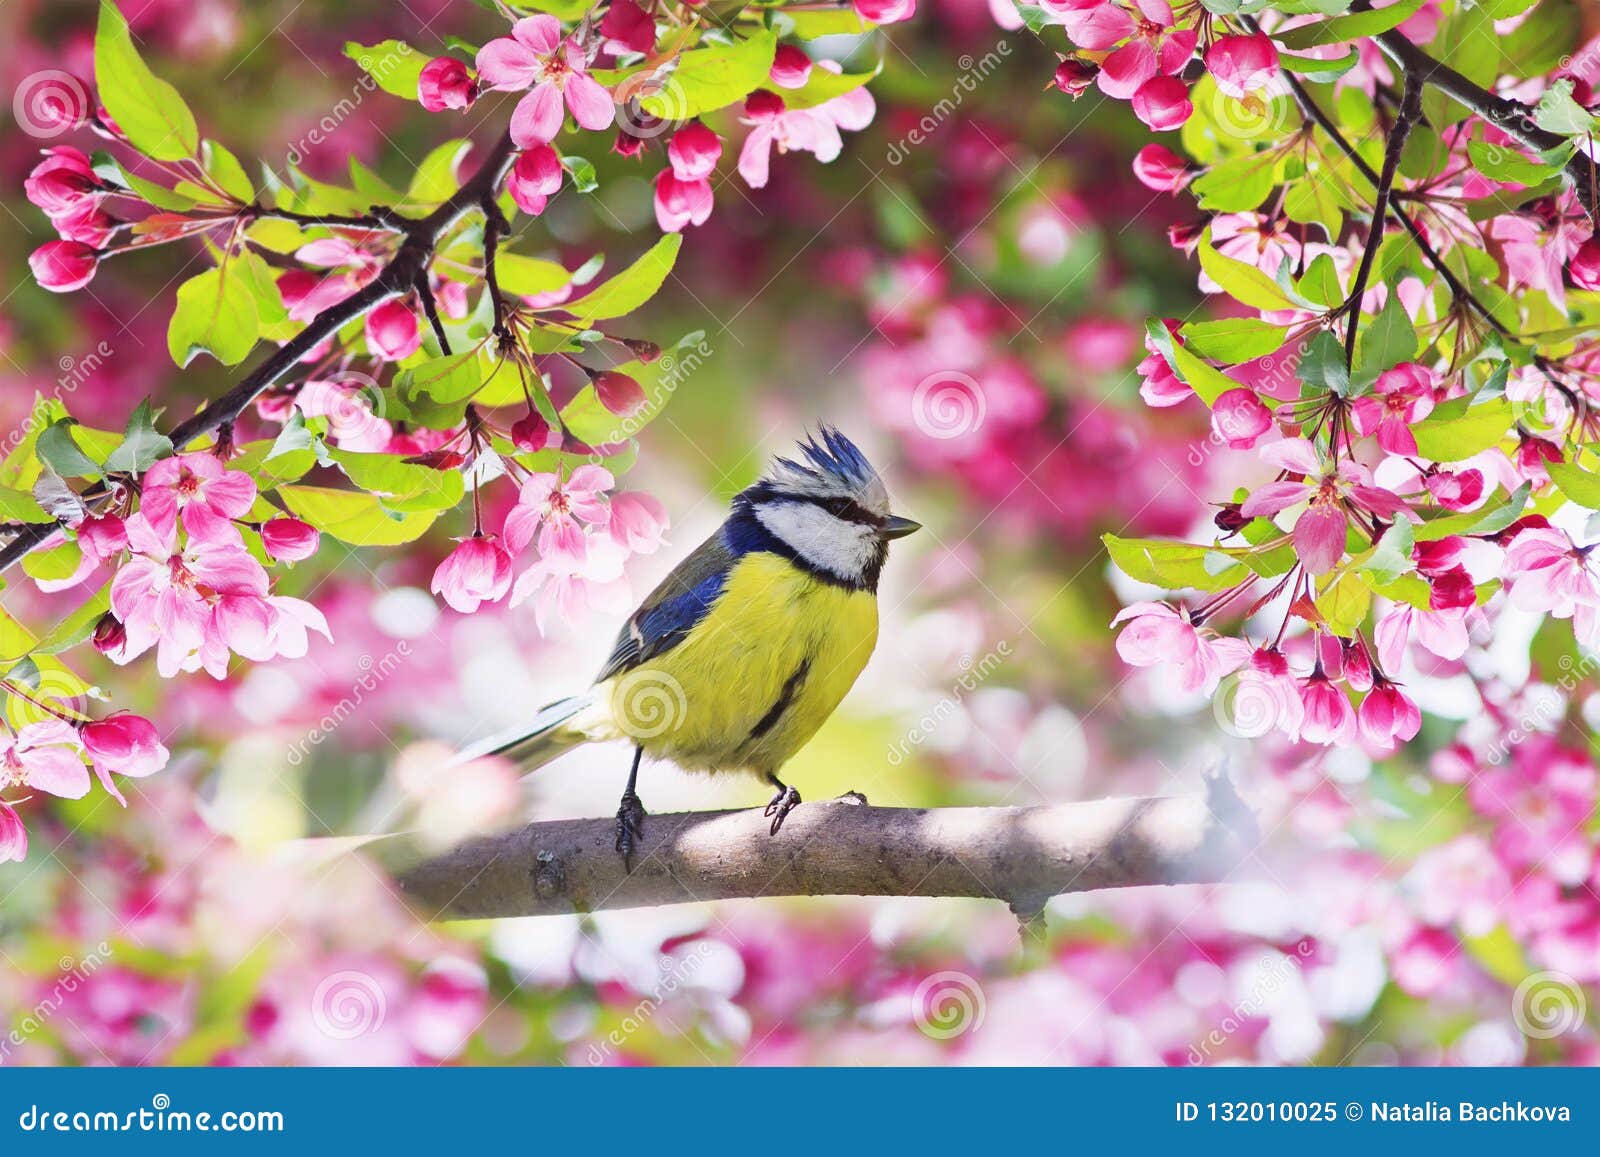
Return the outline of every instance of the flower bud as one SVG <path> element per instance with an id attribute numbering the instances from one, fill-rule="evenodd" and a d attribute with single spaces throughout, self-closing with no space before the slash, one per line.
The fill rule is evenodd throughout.
<path id="1" fill-rule="evenodd" d="M 95 249 L 79 241 L 57 240 L 42 245 L 29 256 L 29 264 L 40 286 L 49 291 L 60 293 L 75 291 L 88 284 L 96 272 L 99 256 Z"/>
<path id="2" fill-rule="evenodd" d="M 265 522 L 260 529 L 263 546 L 268 556 L 277 561 L 296 562 L 310 557 L 316 553 L 320 542 L 320 535 L 317 529 L 299 519 L 288 517 L 278 517 Z"/>

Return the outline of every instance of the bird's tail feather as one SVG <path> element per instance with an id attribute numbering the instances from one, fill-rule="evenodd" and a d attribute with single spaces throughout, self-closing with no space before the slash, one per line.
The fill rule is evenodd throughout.
<path id="1" fill-rule="evenodd" d="M 524 771 L 530 772 L 545 765 L 567 750 L 587 741 L 587 737 L 579 730 L 565 726 L 568 721 L 593 703 L 593 695 L 583 694 L 556 701 L 542 708 L 529 726 L 492 736 L 461 751 L 451 763 L 457 765 L 487 756 L 501 756 L 515 763 Z"/>

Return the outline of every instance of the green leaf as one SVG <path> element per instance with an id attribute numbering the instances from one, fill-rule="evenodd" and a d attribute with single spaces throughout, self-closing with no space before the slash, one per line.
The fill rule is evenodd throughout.
<path id="1" fill-rule="evenodd" d="M 1360 388 L 1375 382 L 1379 374 L 1401 363 L 1412 361 L 1417 354 L 1417 337 L 1404 306 L 1395 292 L 1390 292 L 1382 310 L 1358 335 L 1355 383 Z"/>
<path id="2" fill-rule="evenodd" d="M 1199 242 L 1198 252 L 1202 268 L 1227 294 L 1243 304 L 1262 310 L 1279 310 L 1295 308 L 1301 304 L 1291 299 L 1273 279 L 1255 267 L 1226 256 L 1214 249 L 1210 243 L 1209 234 Z"/>
<path id="3" fill-rule="evenodd" d="M 380 499 L 369 493 L 286 484 L 277 491 L 294 514 L 332 537 L 355 546 L 391 546 L 414 541 L 430 527 L 436 515 L 430 512 L 393 514 L 384 509 Z"/>
<path id="4" fill-rule="evenodd" d="M 32 496 L 23 492 L 6 487 L 0 487 L 0 522 L 47 523 L 53 521 L 51 515 L 42 509 Z"/>
<path id="5" fill-rule="evenodd" d="M 1300 381 L 1309 389 L 1318 393 L 1327 392 L 1343 397 L 1351 393 L 1351 384 L 1342 346 L 1332 332 L 1324 330 L 1317 333 L 1305 347 L 1298 362 L 1297 370 Z"/>
<path id="6" fill-rule="evenodd" d="M 1169 332 L 1161 321 L 1152 319 L 1147 324 L 1147 332 L 1151 340 L 1164 356 L 1175 373 L 1210 407 L 1223 392 L 1240 387 L 1238 383 L 1193 354 L 1183 345 L 1172 340 Z"/>
<path id="7" fill-rule="evenodd" d="M 1536 186 L 1559 175 L 1561 167 L 1531 160 L 1518 151 L 1507 146 L 1490 144 L 1484 141 L 1474 140 L 1468 143 L 1468 152 L 1474 168 L 1480 173 L 1493 180 L 1514 183 L 1526 186 Z"/>
<path id="8" fill-rule="evenodd" d="M 102 0 L 95 41 L 95 76 L 99 96 L 113 120 L 136 149 L 154 160 L 173 161 L 193 158 L 199 150 L 200 139 L 194 116 L 175 88 L 155 76 L 146 65 L 132 41 L 128 23 L 111 0 Z"/>
<path id="9" fill-rule="evenodd" d="M 77 423 L 71 419 L 63 419 L 52 424 L 39 434 L 36 451 L 40 459 L 63 477 L 99 477 L 103 472 L 102 467 L 79 448 L 70 431 Z"/>
<path id="10" fill-rule="evenodd" d="M 1181 328 L 1180 335 L 1191 350 L 1203 357 L 1230 364 L 1235 364 L 1272 353 L 1283 346 L 1286 339 L 1286 330 L 1256 318 L 1231 318 L 1220 320 L 1188 323 Z"/>
<path id="11" fill-rule="evenodd" d="M 208 353 L 223 365 L 235 365 L 242 361 L 254 347 L 259 333 L 259 318 L 254 297 L 244 277 L 234 275 L 227 267 L 207 269 L 179 287 L 176 308 L 168 327 L 168 350 L 176 364 L 185 368 L 200 352 Z"/>
<path id="12" fill-rule="evenodd" d="M 1338 271 L 1328 253 L 1321 253 L 1314 258 L 1297 284 L 1297 290 L 1315 305 L 1327 308 L 1343 301 L 1345 294 L 1339 279 Z"/>
<path id="13" fill-rule="evenodd" d="M 1372 591 L 1363 577 L 1355 571 L 1346 570 L 1335 577 L 1327 588 L 1315 597 L 1315 606 L 1335 635 L 1346 638 L 1352 637 L 1367 615 L 1371 605 Z"/>
<path id="14" fill-rule="evenodd" d="M 1572 96 L 1573 84 L 1572 79 L 1562 79 L 1555 82 L 1546 90 L 1534 112 L 1534 119 L 1540 128 L 1565 136 L 1583 135 L 1595 131 L 1596 118 L 1576 102 Z"/>
<path id="15" fill-rule="evenodd" d="M 1113 563 L 1131 578 L 1167 589 L 1221 590 L 1242 581 L 1251 574 L 1247 567 L 1238 565 L 1214 573 L 1206 560 L 1216 552 L 1215 548 L 1202 545 L 1151 539 L 1128 539 L 1107 533 L 1103 539 Z"/>
<path id="16" fill-rule="evenodd" d="M 395 455 L 379 453 L 359 453 L 330 448 L 328 453 L 355 485 L 366 491 L 377 494 L 387 509 L 404 512 L 439 511 L 454 507 L 465 495 L 462 474 L 454 470 L 443 471 L 407 462 Z"/>
<path id="17" fill-rule="evenodd" d="M 77 570 L 82 558 L 81 550 L 75 541 L 68 541 L 47 550 L 36 550 L 25 555 L 22 560 L 22 567 L 25 573 L 36 580 L 57 581 L 71 577 Z"/>
<path id="18" fill-rule="evenodd" d="M 550 292 L 568 285 L 571 275 L 560 263 L 501 251 L 495 261 L 498 284 L 506 293 L 522 296 Z"/>
<path id="19" fill-rule="evenodd" d="M 1460 513 L 1432 519 L 1415 528 L 1414 533 L 1417 541 L 1434 541 L 1453 535 L 1468 537 L 1493 534 L 1504 529 L 1517 519 L 1526 505 L 1531 491 L 1531 482 L 1524 482 L 1509 496 L 1504 504 L 1493 509 Z"/>
<path id="20" fill-rule="evenodd" d="M 1376 547 L 1359 569 L 1369 575 L 1376 584 L 1383 585 L 1393 583 L 1403 574 L 1413 569 L 1414 563 L 1412 556 L 1415 540 L 1413 524 L 1408 519 L 1400 518 L 1381 537 Z"/>
<path id="21" fill-rule="evenodd" d="M 33 653 L 51 655 L 70 649 L 87 640 L 93 633 L 101 617 L 109 610 L 110 596 L 110 584 L 109 579 L 98 591 L 52 629 L 32 649 Z"/>
<path id="22" fill-rule="evenodd" d="M 766 81 L 771 69 L 777 45 L 777 36 L 772 30 L 763 30 L 745 39 L 728 45 L 715 44 L 685 52 L 659 89 L 641 99 L 641 107 L 653 116 L 677 120 L 690 118 L 723 108 L 742 100 Z"/>
<path id="23" fill-rule="evenodd" d="M 243 203 L 249 204 L 255 197 L 254 187 L 243 167 L 234 154 L 217 142 L 209 139 L 202 142 L 202 164 L 207 174 L 222 190 Z"/>
<path id="24" fill-rule="evenodd" d="M 1298 56 L 1285 52 L 1278 52 L 1280 66 L 1286 70 L 1298 74 L 1315 83 L 1332 82 L 1352 69 L 1359 60 L 1360 48 L 1353 46 L 1345 56 L 1331 59 L 1323 59 L 1307 56 Z"/>
<path id="25" fill-rule="evenodd" d="M 813 68 L 805 85 L 798 89 L 769 88 L 783 99 L 787 108 L 792 109 L 814 107 L 864 86 L 878 76 L 882 68 L 881 62 L 869 72 L 853 73 L 835 73 L 822 68 Z"/>
<path id="26" fill-rule="evenodd" d="M 1501 398 L 1470 407 L 1462 416 L 1440 418 L 1436 412 L 1412 428 L 1421 456 L 1440 462 L 1461 461 L 1498 444 L 1507 434 L 1515 419 L 1511 406 Z"/>
<path id="27" fill-rule="evenodd" d="M 1276 186 L 1276 158 L 1270 154 L 1249 154 L 1218 163 L 1190 184 L 1203 209 L 1224 212 L 1246 212 L 1255 210 Z"/>
<path id="28" fill-rule="evenodd" d="M 105 459 L 104 468 L 106 472 L 141 474 L 157 460 L 173 453 L 173 445 L 169 437 L 154 428 L 154 413 L 147 398 L 135 409 L 126 426 L 123 442 Z"/>
<path id="29" fill-rule="evenodd" d="M 1275 34 L 1275 38 L 1283 47 L 1293 50 L 1371 37 L 1394 28 L 1408 19 L 1422 6 L 1423 0 L 1400 0 L 1400 2 L 1382 9 L 1348 13 L 1328 20 Z"/>
<path id="30" fill-rule="evenodd" d="M 613 276 L 579 300 L 566 303 L 560 307 L 587 325 L 594 321 L 622 316 L 634 311 L 651 299 L 659 289 L 672 269 L 682 243 L 682 234 L 674 233 L 663 237 L 627 269 Z"/>
<path id="31" fill-rule="evenodd" d="M 471 142 L 465 138 L 446 142 L 431 150 L 417 167 L 407 192 L 407 203 L 413 207 L 432 206 L 449 198 L 459 190 L 458 168 L 461 161 L 471 149 Z"/>
<path id="32" fill-rule="evenodd" d="M 346 42 L 343 53 L 365 70 L 382 91 L 410 100 L 418 99 L 418 81 L 420 73 L 431 58 L 403 41 L 390 39 L 366 47 L 355 41 Z"/>
<path id="33" fill-rule="evenodd" d="M 482 384 L 481 366 L 476 350 L 430 359 L 397 375 L 394 386 L 402 398 L 408 401 L 417 396 L 425 396 L 439 403 L 453 403 L 471 397 Z"/>
<path id="34" fill-rule="evenodd" d="M 1576 504 L 1591 510 L 1600 510 L 1600 476 L 1571 463 L 1557 462 L 1548 462 L 1545 469 L 1566 498 Z"/>

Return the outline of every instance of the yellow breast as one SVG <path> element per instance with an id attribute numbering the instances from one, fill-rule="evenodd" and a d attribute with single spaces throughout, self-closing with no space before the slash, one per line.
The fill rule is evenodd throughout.
<path id="1" fill-rule="evenodd" d="M 871 656 L 877 637 L 876 597 L 871 593 L 851 591 L 818 580 L 779 556 L 756 552 L 741 559 L 730 572 L 723 594 L 708 615 L 678 646 L 637 669 L 607 681 L 595 689 L 601 705 L 609 704 L 609 719 L 594 738 L 630 738 L 654 757 L 669 759 L 688 770 L 746 770 L 762 775 L 774 774 L 811 737 L 842 700 Z"/>

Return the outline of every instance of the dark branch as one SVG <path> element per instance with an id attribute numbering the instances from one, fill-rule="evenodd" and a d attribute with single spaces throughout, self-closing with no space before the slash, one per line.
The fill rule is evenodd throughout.
<path id="1" fill-rule="evenodd" d="M 1523 147 L 1541 153 L 1571 145 L 1568 138 L 1540 128 L 1534 120 L 1533 110 L 1523 103 L 1490 92 L 1420 49 L 1398 30 L 1389 30 L 1374 38 L 1384 52 L 1407 77 L 1414 76 L 1501 130 Z M 1580 203 L 1592 221 L 1600 225 L 1600 199 L 1597 195 L 1594 161 L 1580 149 L 1567 163 L 1564 170 L 1567 178 L 1577 192 Z M 1352 6 L 1354 11 L 1370 10 L 1370 0 L 1357 0 Z"/>
<path id="2" fill-rule="evenodd" d="M 1406 73 L 1404 93 L 1396 119 L 1388 135 L 1383 166 L 1378 179 L 1371 223 L 1359 266 L 1344 308 L 1350 313 L 1345 342 L 1347 366 L 1353 366 L 1362 300 L 1375 258 L 1382 241 L 1395 178 L 1407 138 L 1421 115 L 1421 80 L 1413 74 Z"/>
<path id="3" fill-rule="evenodd" d="M 446 918 L 483 918 L 554 914 L 733 898 L 828 895 L 976 897 L 1001 900 L 1024 918 L 1036 915 L 1052 895 L 1098 889 L 1221 881 L 1249 855 L 1258 840 L 1252 815 L 1225 780 L 1216 780 L 1207 794 L 1118 799 L 1040 807 L 911 809 L 870 807 L 837 800 L 801 805 L 773 837 L 761 809 L 650 816 L 629 873 L 615 850 L 616 821 L 612 818 L 544 822 L 477 840 L 402 873 L 401 888 L 429 915 Z"/>
<path id="4" fill-rule="evenodd" d="M 377 277 L 345 299 L 318 313 L 301 332 L 273 351 L 240 382 L 195 415 L 177 425 L 169 434 L 175 449 L 181 450 L 189 443 L 234 421 L 262 392 L 285 375 L 313 349 L 353 319 L 358 318 L 386 300 L 411 290 L 426 270 L 439 240 L 464 214 L 479 208 L 497 187 L 515 150 L 508 133 L 498 140 L 471 178 L 452 196 L 423 218 L 413 220 L 385 214 L 379 226 L 399 228 L 404 239 L 394 256 Z M 29 524 L 0 549 L 0 573 L 9 568 L 59 530 L 56 523 Z M 316 224 L 328 224 L 330 219 L 318 218 Z"/>

